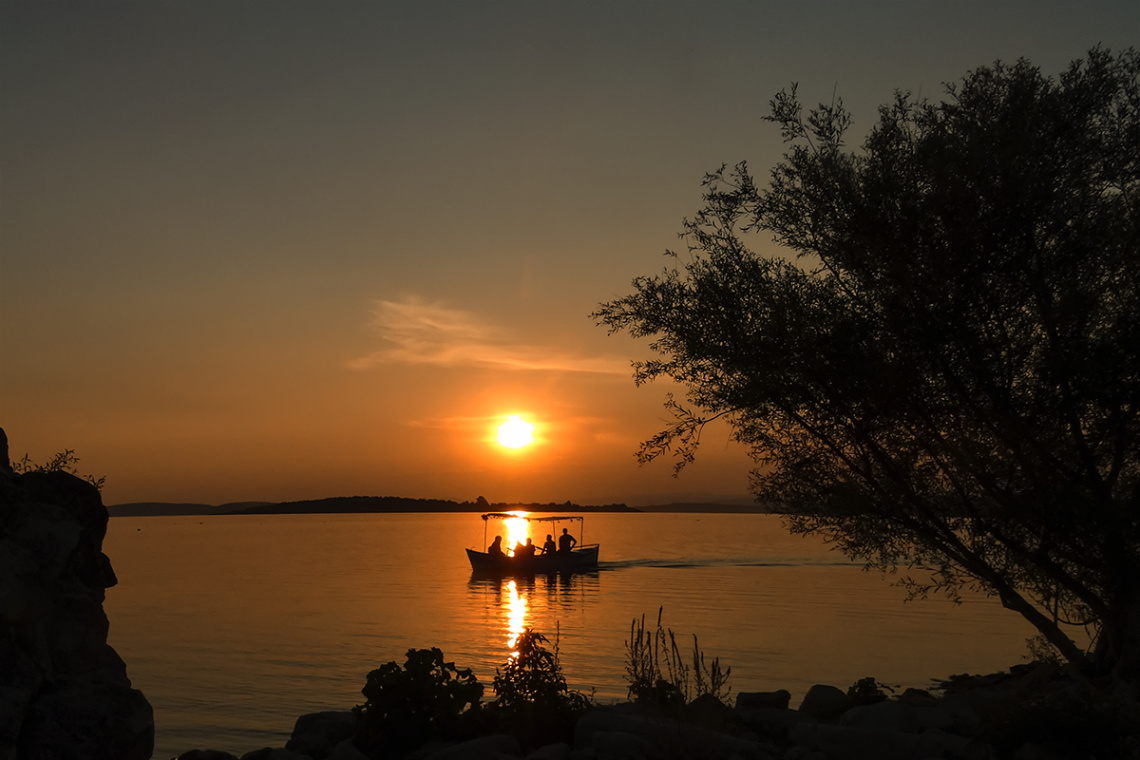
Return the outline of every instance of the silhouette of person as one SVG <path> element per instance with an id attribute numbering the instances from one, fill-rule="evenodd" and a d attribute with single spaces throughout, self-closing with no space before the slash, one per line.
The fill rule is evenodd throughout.
<path id="1" fill-rule="evenodd" d="M 577 539 L 568 533 L 568 529 L 563 527 L 562 534 L 559 538 L 559 553 L 565 554 L 569 554 L 577 543 Z"/>
<path id="2" fill-rule="evenodd" d="M 496 536 L 488 550 L 488 554 L 493 557 L 504 557 L 505 555 L 502 546 L 502 536 Z"/>
<path id="3" fill-rule="evenodd" d="M 537 548 L 534 544 L 532 540 L 528 537 L 525 544 L 517 544 L 514 554 L 516 559 L 521 558 L 525 559 L 534 557 Z"/>
<path id="4" fill-rule="evenodd" d="M 557 550 L 557 546 L 551 534 L 547 534 L 545 542 L 542 548 L 542 554 L 554 554 Z"/>

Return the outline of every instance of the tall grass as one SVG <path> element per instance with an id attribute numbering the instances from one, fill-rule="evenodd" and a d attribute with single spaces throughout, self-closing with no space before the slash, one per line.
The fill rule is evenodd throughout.
<path id="1" fill-rule="evenodd" d="M 627 660 L 625 668 L 630 698 L 636 702 L 656 704 L 665 707 L 683 705 L 705 695 L 711 695 L 723 702 L 728 698 L 731 690 L 727 683 L 732 668 L 721 669 L 719 658 L 713 658 L 710 664 L 706 664 L 705 654 L 699 648 L 697 636 L 693 634 L 691 659 L 684 656 L 672 630 L 662 625 L 663 605 L 658 612 L 656 630 L 646 630 L 645 615 L 631 621 L 630 639 L 626 642 Z"/>

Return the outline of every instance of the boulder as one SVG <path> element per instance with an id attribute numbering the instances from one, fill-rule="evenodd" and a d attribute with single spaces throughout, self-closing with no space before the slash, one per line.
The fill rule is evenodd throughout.
<path id="1" fill-rule="evenodd" d="M 230 753 L 217 750 L 203 750 L 193 749 L 180 754 L 175 760 L 238 760 L 238 758 Z"/>
<path id="2" fill-rule="evenodd" d="M 791 695 L 789 691 L 782 689 L 774 692 L 741 692 L 737 694 L 736 709 L 741 710 L 764 709 L 770 708 L 785 709 L 789 707 Z"/>
<path id="3" fill-rule="evenodd" d="M 736 717 L 735 711 L 711 694 L 705 694 L 684 705 L 681 711 L 681 718 L 686 722 L 712 729 L 722 729 L 734 721 Z"/>
<path id="4" fill-rule="evenodd" d="M 979 689 L 977 693 L 958 693 L 946 695 L 930 708 L 931 720 L 937 720 L 944 730 L 966 736 L 976 736 L 981 728 L 983 715 L 994 714 L 1005 708 L 1004 700 L 980 693 L 987 690 Z"/>
<path id="5" fill-rule="evenodd" d="M 885 701 L 874 704 L 854 707 L 844 713 L 839 720 L 842 725 L 882 732 L 909 733 L 917 733 L 921 727 L 918 715 L 918 708 L 896 701 Z"/>
<path id="6" fill-rule="evenodd" d="M 1013 756 L 1013 760 L 1066 760 L 1066 755 L 1061 752 L 1054 749 L 1035 742 L 1028 742 L 1019 747 Z"/>
<path id="7" fill-rule="evenodd" d="M 876 731 L 840 725 L 804 722 L 794 727 L 790 733 L 791 741 L 809 756 L 813 752 L 823 754 L 831 760 L 932 760 L 936 758 L 959 760 L 993 760 L 992 751 L 988 745 L 971 739 L 936 731 L 919 734 L 901 734 L 892 732 Z"/>
<path id="8" fill-rule="evenodd" d="M 0 756 L 0 760 L 86 760 L 90 758 L 113 758 L 117 760 L 151 760 L 154 740 L 153 710 L 143 695 L 132 687 L 123 662 L 107 643 L 109 624 L 102 606 L 106 590 L 117 582 L 102 546 L 109 518 L 96 486 L 63 471 L 15 473 L 9 464 L 0 430 L 0 635 Z"/>
<path id="9" fill-rule="evenodd" d="M 428 755 L 427 760 L 500 760 L 504 756 L 516 758 L 522 757 L 521 748 L 517 739 L 513 736 L 502 734 L 487 736 L 473 739 L 441 749 Z"/>
<path id="10" fill-rule="evenodd" d="M 797 711 L 778 708 L 758 708 L 756 709 L 738 710 L 738 714 L 744 726 L 766 739 L 777 741 L 785 740 L 791 727 L 804 720 L 810 720 L 806 716 Z"/>
<path id="11" fill-rule="evenodd" d="M 725 734 L 706 734 L 704 740 L 696 745 L 697 752 L 688 756 L 693 757 L 699 756 L 712 758 L 716 760 L 772 760 L 780 755 L 774 747 L 766 747 L 755 741 Z"/>
<path id="12" fill-rule="evenodd" d="M 594 735 L 600 732 L 618 732 L 630 734 L 652 742 L 662 734 L 666 721 L 662 718 L 651 717 L 643 713 L 600 708 L 587 711 L 576 722 L 573 734 L 573 749 L 578 750 L 593 746 L 594 742 Z"/>
<path id="13" fill-rule="evenodd" d="M 788 749 L 783 756 L 782 760 L 831 760 L 828 756 L 821 752 L 796 746 Z"/>
<path id="14" fill-rule="evenodd" d="M 242 755 L 241 760 L 312 760 L 309 755 L 293 752 L 287 749 L 273 748 L 264 748 Z M 224 755 L 229 753 L 221 753 Z"/>
<path id="15" fill-rule="evenodd" d="M 834 686 L 817 684 L 811 687 L 805 696 L 798 709 L 802 715 L 820 720 L 832 720 L 839 717 L 848 707 L 849 701 L 845 692 Z"/>
<path id="16" fill-rule="evenodd" d="M 362 753 L 354 744 L 351 740 L 344 740 L 335 746 L 325 760 L 368 760 L 367 756 Z"/>
<path id="17" fill-rule="evenodd" d="M 74 680 L 56 679 L 60 685 L 56 691 L 37 694 L 27 714 L 21 731 L 18 758 L 29 760 L 112 758 L 116 760 L 149 760 L 153 752 L 154 732 L 152 708 L 140 692 L 130 688 L 129 684 L 110 683 L 79 678 Z"/>
<path id="18" fill-rule="evenodd" d="M 526 756 L 526 760 L 569 760 L 571 753 L 569 745 L 564 743 L 547 744 L 535 750 Z"/>
<path id="19" fill-rule="evenodd" d="M 296 720 L 290 739 L 285 748 L 290 751 L 306 756 L 314 760 L 324 760 L 338 744 L 352 737 L 356 728 L 356 719 L 352 711 L 324 711 L 303 715 Z"/>
<path id="20" fill-rule="evenodd" d="M 935 704 L 938 700 L 926 690 L 914 688 L 906 688 L 899 697 L 900 702 L 917 706 L 930 706 Z"/>
<path id="21" fill-rule="evenodd" d="M 592 751 L 598 757 L 620 757 L 622 752 L 628 752 L 629 758 L 642 757 L 642 751 L 653 751 L 645 757 L 702 757 L 711 760 L 769 760 L 775 752 L 750 738 L 735 736 L 646 711 L 640 712 L 603 708 L 589 711 L 579 718 L 574 730 L 574 754 Z"/>
<path id="22" fill-rule="evenodd" d="M 325 760 L 368 760 L 367 756 L 359 750 L 351 740 L 344 740 L 335 746 Z"/>
<path id="23" fill-rule="evenodd" d="M 641 737 L 621 731 L 598 731 L 593 734 L 591 745 L 598 760 L 654 760 L 658 754 L 658 749 L 655 744 Z"/>

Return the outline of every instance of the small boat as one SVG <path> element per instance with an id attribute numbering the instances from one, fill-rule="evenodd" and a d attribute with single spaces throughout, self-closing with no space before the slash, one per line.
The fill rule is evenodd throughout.
<path id="1" fill-rule="evenodd" d="M 484 547 L 482 551 L 466 548 L 473 572 L 502 575 L 529 575 L 551 573 L 565 573 L 598 570 L 599 544 L 583 544 L 584 520 L 583 516 L 541 516 L 531 517 L 508 513 L 488 513 L 481 515 L 484 522 Z M 553 523 L 551 534 L 557 536 L 558 522 L 578 523 L 577 545 L 569 552 L 539 553 L 529 557 L 489 554 L 486 538 L 487 522 L 491 520 L 524 520 L 530 523 Z"/>

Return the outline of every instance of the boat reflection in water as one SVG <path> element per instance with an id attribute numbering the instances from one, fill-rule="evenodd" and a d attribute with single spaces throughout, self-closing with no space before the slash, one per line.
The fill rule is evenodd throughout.
<path id="1" fill-rule="evenodd" d="M 519 637 L 528 627 L 554 640 L 558 627 L 580 617 L 585 608 L 596 596 L 600 586 L 599 573 L 594 571 L 583 573 L 557 573 L 508 578 L 495 574 L 473 572 L 469 582 L 469 599 L 482 609 L 487 616 L 501 621 L 495 628 L 501 629 L 507 652 L 513 657 Z"/>

